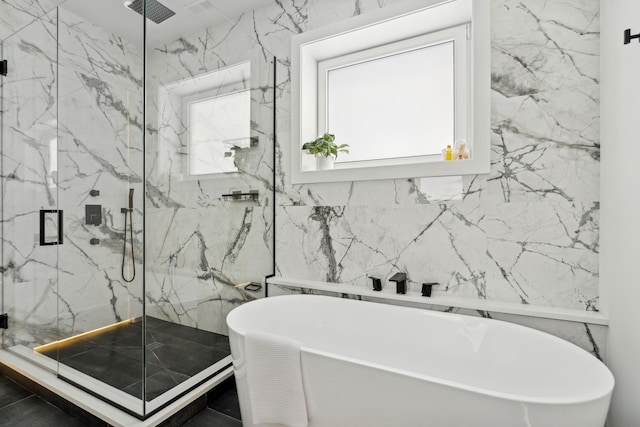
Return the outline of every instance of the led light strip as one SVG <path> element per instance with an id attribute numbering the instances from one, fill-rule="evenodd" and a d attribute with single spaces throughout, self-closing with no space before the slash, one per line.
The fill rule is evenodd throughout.
<path id="1" fill-rule="evenodd" d="M 37 352 L 45 351 L 50 348 L 74 341 L 86 336 L 109 330 L 120 326 L 124 324 L 128 324 L 132 323 L 137 319 L 132 318 L 102 327 L 67 338 L 60 340 L 56 341 L 36 347 L 33 350 Z"/>

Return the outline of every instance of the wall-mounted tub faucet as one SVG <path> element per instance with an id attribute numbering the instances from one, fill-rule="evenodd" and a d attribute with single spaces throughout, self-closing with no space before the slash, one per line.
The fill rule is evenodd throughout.
<path id="1" fill-rule="evenodd" d="M 396 292 L 399 294 L 406 294 L 407 289 L 406 282 L 406 273 L 399 272 L 395 274 L 389 279 L 389 281 L 396 282 Z"/>

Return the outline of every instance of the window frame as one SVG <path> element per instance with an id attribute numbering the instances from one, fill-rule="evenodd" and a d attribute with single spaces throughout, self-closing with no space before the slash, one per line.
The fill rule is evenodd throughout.
<path id="1" fill-rule="evenodd" d="M 462 175 L 488 173 L 490 168 L 490 6 L 486 0 L 409 0 L 292 37 L 292 105 L 290 175 L 293 184 L 421 177 Z M 468 133 L 467 141 L 472 154 L 469 160 L 446 161 L 430 156 L 424 162 L 388 165 L 366 166 L 355 168 L 337 168 L 321 171 L 317 169 L 315 159 L 301 151 L 302 144 L 318 137 L 325 128 L 318 123 L 321 96 L 318 83 L 322 74 L 318 65 L 324 61 L 416 38 L 426 37 L 451 28 L 461 26 L 466 28 L 468 47 L 467 52 L 468 76 L 466 80 L 469 98 L 466 106 Z"/>
<path id="2" fill-rule="evenodd" d="M 469 119 L 468 64 L 468 44 L 469 24 L 463 24 L 407 39 L 323 60 L 318 62 L 318 134 L 323 134 L 330 131 L 328 121 L 328 86 L 329 72 L 341 68 L 386 58 L 396 55 L 445 44 L 452 43 L 453 47 L 454 95 L 454 124 L 452 145 L 455 141 L 462 139 L 468 140 Z M 441 153 L 411 156 L 386 159 L 374 159 L 351 162 L 350 167 L 336 163 L 335 168 L 356 168 L 363 167 L 396 166 L 411 164 L 423 164 L 442 160 Z"/>

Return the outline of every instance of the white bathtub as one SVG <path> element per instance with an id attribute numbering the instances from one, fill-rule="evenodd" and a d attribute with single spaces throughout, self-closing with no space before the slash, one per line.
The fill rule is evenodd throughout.
<path id="1" fill-rule="evenodd" d="M 310 427 L 554 427 L 603 427 L 614 383 L 610 370 L 592 355 L 570 343 L 546 333 L 501 321 L 346 299 L 308 295 L 294 295 L 268 298 L 251 302 L 232 310 L 227 319 L 234 365 L 244 362 L 244 335 L 249 332 L 262 332 L 290 338 L 302 342 L 301 360 L 303 381 Z M 245 377 L 235 376 L 244 426 L 253 426 L 251 406 Z"/>

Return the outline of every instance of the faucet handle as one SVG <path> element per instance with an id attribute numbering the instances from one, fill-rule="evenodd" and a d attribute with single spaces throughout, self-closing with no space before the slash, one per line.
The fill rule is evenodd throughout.
<path id="1" fill-rule="evenodd" d="M 395 274 L 389 279 L 389 281 L 396 282 L 396 293 L 401 294 L 406 294 L 407 288 L 406 284 L 406 280 L 407 278 L 406 273 L 400 272 L 399 272 Z"/>
<path id="2" fill-rule="evenodd" d="M 381 291 L 382 289 L 381 279 L 376 277 L 372 277 L 370 276 L 367 278 L 372 280 L 373 291 Z"/>
<path id="3" fill-rule="evenodd" d="M 406 281 L 406 273 L 402 272 L 399 272 L 395 274 L 388 280 L 395 282 Z"/>
<path id="4" fill-rule="evenodd" d="M 426 297 L 430 297 L 432 292 L 432 287 L 435 286 L 439 286 L 440 284 L 436 282 L 433 282 L 429 283 L 423 283 L 422 286 L 422 296 Z"/>

